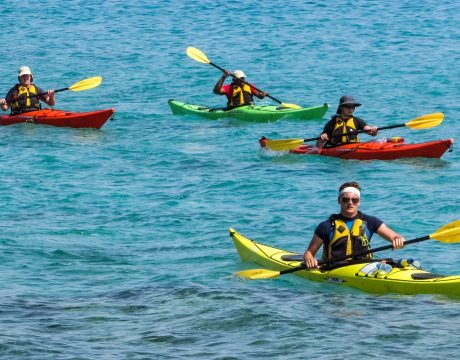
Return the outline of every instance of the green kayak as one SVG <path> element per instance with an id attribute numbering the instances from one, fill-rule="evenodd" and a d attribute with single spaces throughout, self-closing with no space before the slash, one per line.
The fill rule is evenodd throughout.
<path id="1" fill-rule="evenodd" d="M 322 119 L 330 106 L 326 103 L 320 106 L 296 109 L 266 105 L 253 105 L 238 107 L 230 110 L 220 109 L 213 109 L 208 107 L 184 103 L 172 99 L 168 101 L 173 113 L 177 115 L 196 115 L 210 119 L 231 118 L 248 121 L 272 121 L 284 118 L 288 118 L 305 120 Z"/>

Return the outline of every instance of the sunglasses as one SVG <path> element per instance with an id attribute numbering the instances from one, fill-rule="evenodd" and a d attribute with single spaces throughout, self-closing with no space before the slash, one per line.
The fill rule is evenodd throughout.
<path id="1" fill-rule="evenodd" d="M 358 198 L 354 198 L 342 197 L 341 199 L 342 203 L 346 204 L 350 202 L 350 200 L 354 203 L 352 204 L 356 204 L 361 200 Z"/>
<path id="2" fill-rule="evenodd" d="M 342 106 L 348 109 L 355 109 L 356 106 L 354 105 L 344 105 Z"/>

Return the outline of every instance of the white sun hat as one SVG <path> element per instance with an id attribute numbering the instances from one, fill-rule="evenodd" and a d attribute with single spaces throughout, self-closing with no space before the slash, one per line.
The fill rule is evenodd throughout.
<path id="1" fill-rule="evenodd" d="M 233 76 L 237 78 L 244 78 L 246 77 L 245 73 L 241 70 L 236 70 L 233 72 Z"/>

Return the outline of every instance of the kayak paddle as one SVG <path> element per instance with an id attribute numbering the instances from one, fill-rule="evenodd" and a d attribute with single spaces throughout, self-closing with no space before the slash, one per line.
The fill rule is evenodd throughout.
<path id="1" fill-rule="evenodd" d="M 225 73 L 225 71 L 226 70 L 210 61 L 204 53 L 198 49 L 193 47 L 188 47 L 186 51 L 187 55 L 194 60 L 198 62 L 209 64 L 215 67 Z M 298 105 L 294 104 L 284 103 L 268 94 L 267 93 L 267 97 L 271 98 L 271 99 L 280 104 L 281 104 L 282 107 L 296 109 L 302 108 Z M 242 81 L 245 84 L 249 85 L 259 92 L 263 92 L 262 91 L 246 82 Z M 232 74 L 230 75 L 234 78 L 237 78 Z"/>
<path id="2" fill-rule="evenodd" d="M 444 243 L 453 243 L 460 242 L 460 220 L 456 220 L 441 227 L 433 234 L 411 240 L 405 241 L 403 245 L 407 245 L 431 239 L 437 240 Z M 276 271 L 265 269 L 256 269 L 240 271 L 236 273 L 237 276 L 249 279 L 266 279 L 275 278 L 281 275 L 287 274 L 306 269 L 304 262 L 302 265 L 292 268 L 280 271 Z M 391 249 L 393 249 L 392 245 L 388 245 L 365 251 L 359 254 L 346 256 L 335 260 L 332 262 L 319 263 L 322 265 L 330 265 L 334 263 L 346 260 L 353 257 L 360 257 L 369 254 Z"/>
<path id="3" fill-rule="evenodd" d="M 68 87 L 56 90 L 53 92 L 60 92 L 68 90 L 75 91 L 75 92 L 88 90 L 96 87 L 100 85 L 102 81 L 102 77 L 100 76 L 96 76 L 79 81 Z"/>
<path id="4" fill-rule="evenodd" d="M 437 112 L 439 113 L 426 114 L 409 121 L 409 122 L 402 124 L 380 127 L 379 126 L 378 131 L 383 130 L 390 129 L 407 126 L 408 127 L 415 130 L 431 128 L 437 126 L 441 124 L 444 118 L 443 113 Z M 295 138 L 285 139 L 265 140 L 266 147 L 271 150 L 278 151 L 289 151 L 301 145 L 302 143 L 312 141 L 319 140 L 321 137 L 314 137 L 316 138 L 302 139 Z M 364 133 L 364 130 L 357 130 L 359 131 L 354 131 L 348 134 Z M 338 135 L 339 137 L 344 135 Z"/>
<path id="5" fill-rule="evenodd" d="M 96 87 L 100 85 L 102 81 L 102 77 L 100 76 L 96 76 L 79 81 L 68 87 L 63 88 L 55 90 L 54 89 L 54 93 L 56 93 L 69 90 L 77 92 L 80 91 L 88 90 Z M 43 96 L 49 94 L 47 93 L 41 93 L 43 94 L 38 94 L 30 96 L 29 97 Z"/>

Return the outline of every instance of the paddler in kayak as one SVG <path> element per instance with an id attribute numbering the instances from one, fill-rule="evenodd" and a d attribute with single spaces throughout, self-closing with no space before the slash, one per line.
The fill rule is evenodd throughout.
<path id="1" fill-rule="evenodd" d="M 348 255 L 359 254 L 371 249 L 370 244 L 370 240 L 373 234 L 376 233 L 387 241 L 391 242 L 394 249 L 403 248 L 405 239 L 387 226 L 378 218 L 362 213 L 358 210 L 360 205 L 361 195 L 361 189 L 358 183 L 354 182 L 346 182 L 340 186 L 338 194 L 338 201 L 340 205 L 340 213 L 331 215 L 327 220 L 320 223 L 315 230 L 313 237 L 304 255 L 304 260 L 307 268 L 313 268 L 318 267 L 318 262 L 315 256 L 320 247 L 323 246 L 323 251 L 322 260 L 327 262 L 344 257 Z M 372 255 L 368 255 L 363 258 L 368 258 Z"/>
<path id="2" fill-rule="evenodd" d="M 378 128 L 375 126 L 368 126 L 365 121 L 360 118 L 353 115 L 355 108 L 361 106 L 361 104 L 355 101 L 352 96 L 345 95 L 340 98 L 339 105 L 336 114 L 328 122 L 325 126 L 316 145 L 320 149 L 324 146 L 335 146 L 347 143 L 360 142 L 357 133 L 353 134 L 353 131 L 362 130 L 373 136 L 377 136 Z"/>
<path id="3" fill-rule="evenodd" d="M 253 95 L 257 96 L 259 99 L 263 99 L 268 94 L 267 92 L 259 91 L 254 88 L 252 84 L 249 84 L 245 82 L 246 76 L 242 70 L 235 70 L 232 77 L 233 79 L 231 84 L 223 85 L 226 78 L 231 75 L 231 71 L 226 70 L 216 84 L 213 91 L 215 94 L 227 96 L 227 108 L 229 109 L 245 105 L 249 105 L 253 103 Z"/>
<path id="4" fill-rule="evenodd" d="M 18 76 L 19 83 L 10 89 L 4 99 L 0 100 L 0 104 L 3 111 L 7 111 L 11 105 L 11 114 L 14 115 L 20 114 L 29 111 L 37 110 L 41 109 L 40 100 L 51 106 L 55 105 L 54 90 L 45 91 L 33 83 L 33 76 L 30 68 L 26 66 L 19 67 Z"/>

